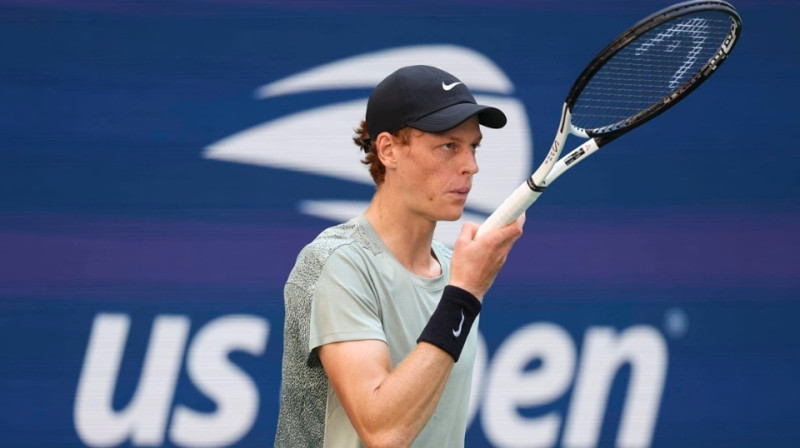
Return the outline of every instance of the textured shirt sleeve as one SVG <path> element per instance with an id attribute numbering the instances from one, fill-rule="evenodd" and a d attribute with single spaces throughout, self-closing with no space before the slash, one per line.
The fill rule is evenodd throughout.
<path id="1" fill-rule="evenodd" d="M 310 352 L 323 345 L 335 342 L 371 339 L 386 341 L 386 336 L 383 329 L 381 311 L 375 289 L 369 279 L 368 267 L 363 261 L 362 254 L 352 246 L 344 246 L 335 251 L 327 260 L 314 290 L 311 310 L 309 344 Z"/>

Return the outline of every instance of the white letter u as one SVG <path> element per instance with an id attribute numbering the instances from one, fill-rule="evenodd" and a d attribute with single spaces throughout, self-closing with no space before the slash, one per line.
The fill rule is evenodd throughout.
<path id="1" fill-rule="evenodd" d="M 130 324 L 130 317 L 124 314 L 100 314 L 95 317 L 80 378 L 78 384 L 74 409 L 75 428 L 82 441 L 89 446 L 96 447 L 117 446 L 129 437 L 135 446 L 157 446 L 163 443 L 166 424 L 173 399 L 190 325 L 189 319 L 184 316 L 158 316 L 154 322 L 139 382 L 129 404 L 120 411 L 113 410 L 113 398 Z"/>

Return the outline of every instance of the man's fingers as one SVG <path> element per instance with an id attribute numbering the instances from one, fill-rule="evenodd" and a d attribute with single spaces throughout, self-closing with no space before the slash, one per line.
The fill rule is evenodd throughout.
<path id="1" fill-rule="evenodd" d="M 474 239 L 476 233 L 479 227 L 478 225 L 474 223 L 469 221 L 465 221 L 462 227 L 461 233 L 466 236 L 471 240 Z"/>

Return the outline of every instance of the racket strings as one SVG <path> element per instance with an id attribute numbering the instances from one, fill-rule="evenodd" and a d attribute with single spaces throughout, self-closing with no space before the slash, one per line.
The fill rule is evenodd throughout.
<path id="1" fill-rule="evenodd" d="M 726 13 L 712 11 L 681 16 L 661 24 L 633 40 L 609 59 L 595 74 L 584 88 L 572 109 L 572 124 L 577 127 L 598 132 L 606 132 L 627 126 L 631 120 L 654 105 L 660 103 L 688 82 L 713 59 L 731 31 L 732 20 Z"/>

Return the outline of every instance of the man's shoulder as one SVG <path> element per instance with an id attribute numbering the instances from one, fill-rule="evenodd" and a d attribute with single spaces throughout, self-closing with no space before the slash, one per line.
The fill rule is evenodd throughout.
<path id="1" fill-rule="evenodd" d="M 348 247 L 354 250 L 366 250 L 376 254 L 381 252 L 380 246 L 370 239 L 357 217 L 348 221 L 328 228 L 321 232 L 315 239 L 305 246 L 301 252 L 301 256 L 308 256 L 328 258 L 332 254 L 337 251 Z"/>
<path id="2" fill-rule="evenodd" d="M 357 218 L 349 221 L 327 228 L 303 248 L 298 256 L 292 276 L 303 274 L 319 274 L 327 262 L 335 254 L 340 257 L 350 258 L 356 256 L 361 256 L 365 254 L 376 255 L 382 251 L 379 244 L 371 240 Z"/>

